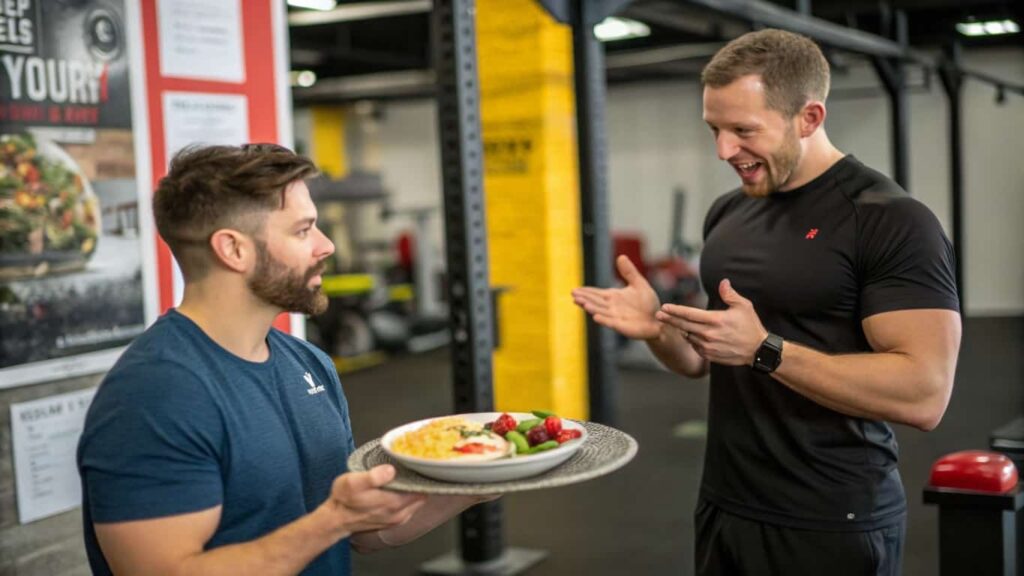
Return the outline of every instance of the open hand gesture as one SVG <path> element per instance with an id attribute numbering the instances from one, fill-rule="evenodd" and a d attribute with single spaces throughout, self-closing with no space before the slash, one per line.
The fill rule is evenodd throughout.
<path id="1" fill-rule="evenodd" d="M 627 283 L 625 287 L 613 288 L 579 287 L 572 292 L 574 302 L 592 316 L 595 322 L 615 330 L 624 336 L 635 339 L 650 339 L 658 337 L 660 330 L 660 323 L 654 318 L 660 304 L 657 294 L 625 254 L 615 259 L 618 270 Z"/>

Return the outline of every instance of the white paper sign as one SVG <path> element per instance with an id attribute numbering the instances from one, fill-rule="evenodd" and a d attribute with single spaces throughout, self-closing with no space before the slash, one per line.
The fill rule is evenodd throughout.
<path id="1" fill-rule="evenodd" d="M 158 0 L 158 29 L 160 49 L 160 68 L 162 76 L 241 83 L 245 80 L 241 0 Z"/>
<path id="2" fill-rule="evenodd" d="M 76 448 L 83 429 L 86 412 L 96 392 L 96 388 L 84 390 L 10 405 L 11 426 L 19 522 L 23 524 L 73 509 L 81 504 L 81 486 L 76 464 Z"/>
<path id="3" fill-rule="evenodd" d="M 191 144 L 221 144 L 238 145 L 249 142 L 248 99 L 242 95 L 213 94 L 180 92 L 164 92 L 163 97 L 166 153 L 169 162 L 174 153 Z"/>

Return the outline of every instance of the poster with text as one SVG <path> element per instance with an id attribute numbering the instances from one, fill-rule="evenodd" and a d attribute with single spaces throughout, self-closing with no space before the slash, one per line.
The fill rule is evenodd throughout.
<path id="1" fill-rule="evenodd" d="M 136 161 L 124 0 L 4 0 L 0 32 L 0 388 L 108 369 L 125 345 L 146 327 L 146 306 L 143 285 L 143 249 Z"/>

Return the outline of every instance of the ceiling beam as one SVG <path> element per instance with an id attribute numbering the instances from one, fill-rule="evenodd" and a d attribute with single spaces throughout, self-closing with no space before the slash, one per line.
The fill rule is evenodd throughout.
<path id="1" fill-rule="evenodd" d="M 826 20 L 804 15 L 762 0 L 686 0 L 690 3 L 704 7 L 719 13 L 772 28 L 778 28 L 805 35 L 819 42 L 838 48 L 868 55 L 892 58 L 912 59 L 908 48 L 895 41 L 879 36 L 833 23 Z"/>
<path id="2" fill-rule="evenodd" d="M 374 2 L 353 3 L 342 5 L 328 11 L 304 11 L 291 13 L 288 17 L 288 22 L 291 27 L 304 26 L 312 26 L 336 23 L 407 15 L 411 14 L 428 13 L 432 8 L 432 0 L 412 0 L 408 1 Z"/>

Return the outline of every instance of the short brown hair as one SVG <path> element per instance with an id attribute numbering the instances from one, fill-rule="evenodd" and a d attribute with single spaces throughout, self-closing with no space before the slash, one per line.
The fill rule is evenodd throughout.
<path id="1" fill-rule="evenodd" d="M 199 280 L 208 272 L 211 263 L 209 241 L 214 232 L 223 228 L 233 228 L 247 234 L 259 236 L 268 213 L 283 206 L 285 190 L 291 183 L 315 176 L 318 172 L 312 161 L 276 144 L 247 144 L 240 146 L 190 146 L 178 152 L 172 159 L 167 175 L 160 180 L 153 199 L 154 218 L 159 234 L 168 245 L 178 262 L 186 279 Z"/>
<path id="2" fill-rule="evenodd" d="M 829 91 L 830 75 L 828 63 L 818 45 L 805 36 L 777 29 L 766 29 L 745 34 L 733 40 L 717 52 L 701 73 L 702 85 L 718 88 L 726 86 L 741 77 L 753 74 L 760 75 L 765 88 L 766 102 L 769 109 L 779 111 L 787 117 L 795 116 L 809 100 L 825 100 Z"/>

